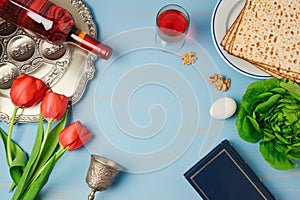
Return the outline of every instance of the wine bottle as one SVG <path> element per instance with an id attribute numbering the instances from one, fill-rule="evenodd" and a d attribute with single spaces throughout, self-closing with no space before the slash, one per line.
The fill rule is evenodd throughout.
<path id="1" fill-rule="evenodd" d="M 69 41 L 75 43 L 85 49 L 94 53 L 104 59 L 108 59 L 112 52 L 112 48 L 102 43 L 76 27 L 75 22 L 72 16 L 68 11 L 63 8 L 58 6 L 47 0 L 0 0 L 0 17 L 5 20 L 9 22 L 17 25 L 32 32 L 41 37 L 51 42 L 56 43 L 66 42 Z"/>

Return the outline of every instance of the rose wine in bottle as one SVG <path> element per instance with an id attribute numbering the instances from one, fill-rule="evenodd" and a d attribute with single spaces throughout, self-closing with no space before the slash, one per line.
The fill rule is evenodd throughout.
<path id="1" fill-rule="evenodd" d="M 41 37 L 46 39 L 53 43 L 57 43 L 69 41 L 73 42 L 85 49 L 94 53 L 104 59 L 108 59 L 112 52 L 112 48 L 100 42 L 82 31 L 75 26 L 74 20 L 71 14 L 66 10 L 54 4 L 47 0 L 0 0 L 0 17 L 5 20 L 9 22 L 13 23 L 38 35 Z"/>

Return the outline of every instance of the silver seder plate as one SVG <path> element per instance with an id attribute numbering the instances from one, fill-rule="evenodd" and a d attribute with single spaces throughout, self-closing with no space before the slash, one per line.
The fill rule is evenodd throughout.
<path id="1" fill-rule="evenodd" d="M 53 91 L 68 96 L 73 105 L 80 100 L 83 94 L 89 80 L 93 78 L 95 69 L 93 64 L 97 56 L 84 50 L 77 46 L 69 43 L 59 45 L 50 43 L 45 40 L 38 38 L 27 32 L 15 26 L 0 19 L 0 120 L 9 123 L 14 107 L 10 98 L 10 89 L 13 79 L 21 73 L 25 73 L 39 78 L 49 85 Z M 67 0 L 63 1 L 57 0 L 50 1 L 68 10 L 74 18 L 77 27 L 96 38 L 96 27 L 91 15 L 90 11 L 86 5 L 80 0 Z M 17 117 L 17 122 L 37 122 L 40 110 L 38 105 L 22 110 L 20 108 Z"/>

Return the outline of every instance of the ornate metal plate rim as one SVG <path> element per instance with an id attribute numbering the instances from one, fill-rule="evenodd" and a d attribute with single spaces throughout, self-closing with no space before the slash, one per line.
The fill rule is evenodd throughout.
<path id="1" fill-rule="evenodd" d="M 97 32 L 95 23 L 93 20 L 90 10 L 85 3 L 81 0 L 68 0 L 64 1 L 54 0 L 49 0 L 61 6 L 61 2 L 68 5 L 63 7 L 66 9 L 75 10 L 77 15 L 79 15 L 80 21 L 76 21 L 76 25 L 78 23 L 84 24 L 87 28 L 86 32 L 92 36 L 96 38 Z M 83 95 L 85 90 L 87 86 L 88 81 L 92 79 L 94 76 L 95 71 L 94 62 L 97 58 L 96 54 L 86 52 L 86 57 L 84 65 L 84 71 L 79 78 L 78 84 L 73 94 L 69 97 L 73 105 L 79 101 Z M 26 114 L 18 114 L 16 118 L 17 123 L 34 123 L 38 121 L 39 113 L 35 111 L 40 109 L 33 109 L 33 111 Z M 0 120 L 8 124 L 10 123 L 10 119 L 11 113 L 3 112 L 0 107 Z M 75 46 L 74 46 L 74 48 L 80 48 Z M 39 104 L 35 106 L 39 106 Z"/>

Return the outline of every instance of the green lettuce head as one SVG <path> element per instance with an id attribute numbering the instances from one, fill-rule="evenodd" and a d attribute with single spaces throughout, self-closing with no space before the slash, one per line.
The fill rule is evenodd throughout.
<path id="1" fill-rule="evenodd" d="M 292 160 L 300 160 L 300 87 L 295 83 L 288 79 L 282 79 L 270 78 L 270 79 L 255 82 L 249 85 L 245 93 L 242 98 L 241 104 L 239 108 L 236 124 L 239 136 L 244 140 L 253 143 L 260 142 L 260 151 L 265 160 L 275 169 L 284 170 L 295 169 L 298 165 Z"/>

